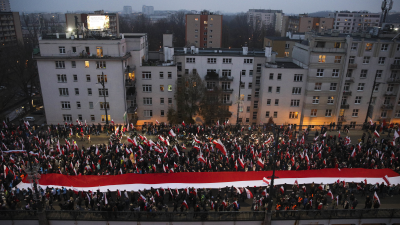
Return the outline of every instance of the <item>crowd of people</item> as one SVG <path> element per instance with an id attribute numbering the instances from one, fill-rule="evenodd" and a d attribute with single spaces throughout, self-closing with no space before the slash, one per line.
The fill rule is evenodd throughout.
<path id="1" fill-rule="evenodd" d="M 17 124 L 3 122 L 1 129 L 1 179 L 1 209 L 36 209 L 40 207 L 53 210 L 56 202 L 60 208 L 66 210 L 83 209 L 110 211 L 130 210 L 135 211 L 159 211 L 168 210 L 168 203 L 172 203 L 173 211 L 195 210 L 238 211 L 243 204 L 256 211 L 272 207 L 276 210 L 325 209 L 329 207 L 351 209 L 357 207 L 358 202 L 353 193 L 359 192 L 366 196 L 365 208 L 379 208 L 380 203 L 375 192 L 381 196 L 388 195 L 398 195 L 399 185 L 338 183 L 330 184 L 305 184 L 301 186 L 290 184 L 284 185 L 283 191 L 277 186 L 271 197 L 266 187 L 248 187 L 244 188 L 228 187 L 221 189 L 198 189 L 193 188 L 177 190 L 167 189 L 152 189 L 139 191 L 77 192 L 67 187 L 41 189 L 37 192 L 30 188 L 20 190 L 17 186 L 26 175 L 31 165 L 37 165 L 39 174 L 56 173 L 73 176 L 96 175 L 114 175 L 130 173 L 163 173 L 235 171 L 240 172 L 278 170 L 312 170 L 326 168 L 365 168 L 372 169 L 389 168 L 399 173 L 400 169 L 399 155 L 400 151 L 395 142 L 398 136 L 395 128 L 394 139 L 379 138 L 379 128 L 376 124 L 366 125 L 365 132 L 357 142 L 352 144 L 350 138 L 339 132 L 333 136 L 327 134 L 328 127 L 323 127 L 311 135 L 308 129 L 297 131 L 292 125 L 270 127 L 262 126 L 245 128 L 226 124 L 215 126 L 182 125 L 172 126 L 163 124 L 146 127 L 141 131 L 136 131 L 132 125 L 126 126 L 112 124 L 108 126 L 82 124 L 78 120 L 77 124 L 53 125 L 44 127 L 30 126 L 28 122 Z M 102 132 L 108 133 L 110 138 L 107 143 L 96 145 L 90 143 L 90 135 L 97 135 Z M 78 146 L 74 138 L 87 139 L 87 146 Z M 147 139 L 146 132 L 155 138 Z M 268 204 L 273 197 L 274 207 Z M 343 130 L 348 133 L 349 126 Z M 277 142 L 274 135 L 278 136 Z"/>

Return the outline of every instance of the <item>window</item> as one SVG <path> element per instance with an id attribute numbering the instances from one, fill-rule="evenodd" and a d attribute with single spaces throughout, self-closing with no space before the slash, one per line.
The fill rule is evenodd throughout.
<path id="1" fill-rule="evenodd" d="M 186 58 L 186 63 L 195 63 L 195 58 Z"/>
<path id="2" fill-rule="evenodd" d="M 164 85 L 160 85 L 160 91 L 163 92 L 164 90 Z"/>
<path id="3" fill-rule="evenodd" d="M 376 73 L 376 78 L 381 78 L 383 73 L 383 70 L 377 70 Z"/>
<path id="4" fill-rule="evenodd" d="M 253 70 L 249 70 L 249 76 L 253 76 Z"/>
<path id="5" fill-rule="evenodd" d="M 85 61 L 85 68 L 89 68 L 89 61 Z"/>
<path id="6" fill-rule="evenodd" d="M 314 90 L 319 91 L 321 90 L 322 83 L 315 83 L 315 85 Z"/>
<path id="7" fill-rule="evenodd" d="M 164 98 L 160 98 L 160 104 L 163 105 L 164 103 Z"/>
<path id="8" fill-rule="evenodd" d="M 65 74 L 57 74 L 57 78 L 59 83 L 66 83 L 67 82 L 67 78 Z"/>
<path id="9" fill-rule="evenodd" d="M 142 85 L 142 88 L 143 92 L 152 92 L 152 85 Z"/>
<path id="10" fill-rule="evenodd" d="M 281 80 L 282 78 L 282 74 L 278 73 L 277 78 L 277 80 Z"/>
<path id="11" fill-rule="evenodd" d="M 302 80 L 303 74 L 295 74 L 294 77 L 294 81 L 297 82 L 302 82 Z"/>
<path id="12" fill-rule="evenodd" d="M 65 54 L 66 53 L 65 50 L 65 46 L 60 46 L 59 49 L 59 53 L 61 54 Z"/>
<path id="13" fill-rule="evenodd" d="M 98 89 L 99 93 L 99 96 L 102 97 L 106 96 L 107 98 L 108 94 L 108 89 Z"/>
<path id="14" fill-rule="evenodd" d="M 168 72 L 168 79 L 172 79 L 172 72 Z M 193 74 L 197 74 L 197 73 L 196 69 L 193 69 Z"/>
<path id="15" fill-rule="evenodd" d="M 352 43 L 351 48 L 352 52 L 353 51 L 357 50 L 358 44 L 359 43 Z"/>
<path id="16" fill-rule="evenodd" d="M 97 58 L 98 57 L 103 57 L 103 51 L 102 47 L 96 47 Z"/>
<path id="17" fill-rule="evenodd" d="M 354 64 L 355 62 L 355 56 L 349 56 L 349 64 Z"/>
<path id="18" fill-rule="evenodd" d="M 76 104 L 77 104 L 77 108 L 80 109 L 81 108 L 81 104 L 80 101 L 77 101 Z"/>
<path id="19" fill-rule="evenodd" d="M 65 62 L 63 61 L 55 61 L 56 70 L 57 69 L 65 69 Z"/>
<path id="20" fill-rule="evenodd" d="M 400 110 L 396 110 L 395 113 L 395 118 L 400 118 Z"/>
<path id="21" fill-rule="evenodd" d="M 363 64 L 369 64 L 370 58 L 369 56 L 364 56 L 363 60 Z"/>
<path id="22" fill-rule="evenodd" d="M 276 93 L 280 93 L 280 87 L 276 87 Z"/>
<path id="23" fill-rule="evenodd" d="M 76 61 L 71 61 L 71 64 L 72 68 L 76 68 Z"/>
<path id="24" fill-rule="evenodd" d="M 103 75 L 97 75 L 97 77 L 98 83 L 102 83 L 104 79 L 104 83 L 107 83 L 108 79 L 107 80 L 107 75 L 101 74 Z"/>
<path id="25" fill-rule="evenodd" d="M 313 99 L 312 104 L 319 104 L 319 98 L 321 97 L 317 96 L 313 96 Z"/>
<path id="26" fill-rule="evenodd" d="M 335 56 L 334 64 L 335 63 L 341 63 L 341 60 L 342 56 Z"/>
<path id="27" fill-rule="evenodd" d="M 394 63 L 393 64 L 399 65 L 400 63 L 400 57 L 395 57 Z"/>
<path id="28" fill-rule="evenodd" d="M 254 94 L 255 92 L 254 97 L 257 97 L 258 99 L 259 95 L 260 88 L 256 88 Z"/>
<path id="29" fill-rule="evenodd" d="M 269 80 L 273 80 L 274 75 L 275 74 L 271 73 L 269 75 Z"/>
<path id="30" fill-rule="evenodd" d="M 101 115 L 101 122 L 105 122 L 106 120 L 106 116 L 105 115 Z M 108 115 L 107 118 L 108 121 L 111 121 L 111 115 Z"/>
<path id="31" fill-rule="evenodd" d="M 189 69 L 185 69 L 185 74 L 189 74 Z"/>
<path id="32" fill-rule="evenodd" d="M 326 109 L 325 116 L 326 117 L 331 117 L 332 115 L 332 109 Z"/>
<path id="33" fill-rule="evenodd" d="M 76 47 L 72 47 L 72 53 L 76 53 Z"/>
<path id="34" fill-rule="evenodd" d="M 207 58 L 207 62 L 211 64 L 215 64 L 216 62 L 216 58 Z"/>
<path id="35" fill-rule="evenodd" d="M 72 115 L 68 114 L 63 114 L 63 121 L 66 122 L 72 122 Z"/>
<path id="36" fill-rule="evenodd" d="M 110 109 L 109 102 L 99 102 L 100 108 L 102 110 L 107 108 L 108 111 L 109 107 Z"/>
<path id="37" fill-rule="evenodd" d="M 359 83 L 357 89 L 357 91 L 363 91 L 364 89 L 365 83 Z"/>
<path id="38" fill-rule="evenodd" d="M 61 101 L 62 110 L 63 109 L 71 109 L 70 102 L 71 101 Z"/>
<path id="39" fill-rule="evenodd" d="M 142 72 L 142 79 L 151 79 L 151 72 Z"/>
<path id="40" fill-rule="evenodd" d="M 249 118 L 246 118 L 245 122 L 246 121 L 247 124 L 249 122 Z"/>
<path id="41" fill-rule="evenodd" d="M 378 62 L 379 65 L 384 65 L 385 61 L 385 57 L 379 57 Z"/>
<path id="42" fill-rule="evenodd" d="M 394 84 L 388 84 L 387 91 L 388 92 L 393 92 L 394 88 Z"/>
<path id="43" fill-rule="evenodd" d="M 172 98 L 168 98 L 168 104 L 172 104 Z"/>
<path id="44" fill-rule="evenodd" d="M 335 42 L 334 44 L 334 48 L 341 48 L 341 43 L 339 42 Z"/>
<path id="45" fill-rule="evenodd" d="M 231 70 L 222 70 L 222 76 L 225 77 L 231 76 Z"/>
<path id="46" fill-rule="evenodd" d="M 224 64 L 228 64 L 232 63 L 232 59 L 230 58 L 223 58 L 223 62 Z"/>
<path id="47" fill-rule="evenodd" d="M 332 96 L 328 96 L 328 99 L 327 104 L 333 104 L 334 102 L 334 97 Z"/>
<path id="48" fill-rule="evenodd" d="M 270 111 L 266 111 L 265 117 L 269 118 L 270 116 Z"/>
<path id="49" fill-rule="evenodd" d="M 381 51 L 387 51 L 388 49 L 388 44 L 382 44 L 381 47 Z"/>
<path id="50" fill-rule="evenodd" d="M 287 52 L 285 51 L 284 55 L 285 53 L 285 57 L 289 57 L 290 53 L 291 52 Z"/>
<path id="51" fill-rule="evenodd" d="M 290 106 L 293 107 L 299 107 L 300 100 L 294 99 L 292 99 L 291 102 Z"/>
<path id="52" fill-rule="evenodd" d="M 337 83 L 330 83 L 330 91 L 336 91 L 337 89 Z"/>
<path id="53" fill-rule="evenodd" d="M 301 94 L 301 87 L 293 87 L 292 89 L 292 93 L 293 95 L 297 95 Z"/>
<path id="54" fill-rule="evenodd" d="M 311 109 L 311 113 L 310 116 L 312 117 L 316 117 L 317 115 L 317 109 Z"/>
<path id="55" fill-rule="evenodd" d="M 398 43 L 397 48 L 397 49 L 395 50 L 400 51 L 400 43 L 399 45 Z"/>
<path id="56" fill-rule="evenodd" d="M 258 101 L 254 101 L 253 106 L 254 109 L 257 109 L 258 107 Z"/>
<path id="57" fill-rule="evenodd" d="M 324 55 L 319 55 L 319 59 L 318 62 L 321 63 L 325 63 L 326 56 Z"/>
<path id="58" fill-rule="evenodd" d="M 316 76 L 319 77 L 323 77 L 324 71 L 324 69 L 317 69 L 317 73 Z"/>
<path id="59" fill-rule="evenodd" d="M 250 112 L 250 106 L 247 106 L 246 111 L 246 112 Z"/>
<path id="60" fill-rule="evenodd" d="M 269 86 L 268 89 L 268 93 L 272 93 L 272 86 Z"/>
<path id="61" fill-rule="evenodd" d="M 90 118 L 91 116 L 91 121 L 95 121 L 95 115 L 91 115 Z"/>
<path id="62" fill-rule="evenodd" d="M 252 64 L 253 63 L 253 59 L 244 59 L 244 63 L 247 64 Z"/>
<path id="63" fill-rule="evenodd" d="M 73 75 L 73 81 L 76 82 L 78 81 L 77 75 Z"/>
<path id="64" fill-rule="evenodd" d="M 86 89 L 88 90 L 88 95 L 91 96 L 92 94 L 92 89 L 90 88 Z"/>
<path id="65" fill-rule="evenodd" d="M 277 110 L 276 112 L 275 110 L 274 113 L 273 117 L 276 118 L 277 118 L 278 114 Z"/>
<path id="66" fill-rule="evenodd" d="M 256 72 L 259 73 L 261 73 L 261 64 L 257 64 L 257 68 Z"/>
<path id="67" fill-rule="evenodd" d="M 339 75 L 339 69 L 333 69 L 332 73 L 332 77 L 338 77 Z"/>
<path id="68" fill-rule="evenodd" d="M 172 90 L 172 85 L 168 85 L 168 92 L 171 92 Z"/>
<path id="69" fill-rule="evenodd" d="M 289 44 L 285 44 L 285 49 L 289 49 Z"/>
<path id="70" fill-rule="evenodd" d="M 165 116 L 164 110 L 161 110 L 160 112 L 160 116 L 163 116 L 161 117 Z"/>
<path id="71" fill-rule="evenodd" d="M 271 99 L 267 99 L 267 104 L 268 106 L 271 105 Z"/>
<path id="72" fill-rule="evenodd" d="M 249 82 L 248 84 L 248 88 L 251 89 L 252 87 L 252 82 Z"/>
<path id="73" fill-rule="evenodd" d="M 371 51 L 373 46 L 373 43 L 366 43 L 366 46 L 365 51 Z"/>
<path id="74" fill-rule="evenodd" d="M 152 105 L 152 98 L 146 97 L 144 97 L 143 100 L 143 104 L 146 105 Z"/>
<path id="75" fill-rule="evenodd" d="M 93 106 L 93 102 L 89 102 L 89 108 L 91 109 L 95 108 Z"/>
<path id="76" fill-rule="evenodd" d="M 152 110 L 144 110 L 144 117 L 152 117 Z"/>
<path id="77" fill-rule="evenodd" d="M 222 82 L 222 86 L 221 84 L 223 90 L 229 90 L 230 88 L 230 82 Z"/>
<path id="78" fill-rule="evenodd" d="M 279 99 L 275 99 L 275 106 L 278 106 L 279 104 Z"/>
<path id="79" fill-rule="evenodd" d="M 386 118 L 387 116 L 387 111 L 385 110 L 381 112 L 381 116 L 382 118 Z"/>
<path id="80" fill-rule="evenodd" d="M 106 61 L 96 61 L 96 68 L 99 69 L 106 69 Z"/>
<path id="81" fill-rule="evenodd" d="M 367 76 L 367 74 L 368 70 L 364 69 L 362 71 L 361 69 L 360 78 L 366 78 Z"/>
<path id="82" fill-rule="evenodd" d="M 59 92 L 60 96 L 68 96 L 69 95 L 68 90 L 68 88 L 59 88 Z"/>

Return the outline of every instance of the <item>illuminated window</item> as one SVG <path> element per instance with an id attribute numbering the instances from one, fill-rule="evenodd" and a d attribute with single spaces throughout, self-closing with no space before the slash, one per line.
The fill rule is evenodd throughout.
<path id="1" fill-rule="evenodd" d="M 204 24 L 207 24 L 209 22 L 205 21 L 204 20 Z"/>
<path id="2" fill-rule="evenodd" d="M 169 92 L 172 91 L 172 85 L 168 85 L 168 90 Z"/>
<path id="3" fill-rule="evenodd" d="M 317 109 L 311 109 L 311 113 L 310 116 L 312 117 L 316 117 L 317 115 Z"/>
<path id="4" fill-rule="evenodd" d="M 97 75 L 98 83 L 101 83 L 103 80 L 103 76 L 104 78 L 104 82 L 107 83 L 107 75 Z"/>
<path id="5" fill-rule="evenodd" d="M 326 56 L 324 55 L 319 55 L 319 61 L 317 62 L 321 63 L 325 63 Z"/>
<path id="6" fill-rule="evenodd" d="M 106 121 L 106 116 L 105 115 L 101 115 L 101 121 L 104 122 Z M 111 121 L 111 115 L 107 115 L 108 119 L 108 121 Z"/>
<path id="7" fill-rule="evenodd" d="M 297 119 L 298 117 L 298 112 L 290 112 L 289 117 L 289 119 Z"/>
<path id="8" fill-rule="evenodd" d="M 85 61 L 85 68 L 89 68 L 89 61 Z"/>
<path id="9" fill-rule="evenodd" d="M 96 68 L 99 69 L 99 68 L 104 69 L 106 68 L 106 61 L 96 61 Z"/>
<path id="10" fill-rule="evenodd" d="M 160 91 L 163 92 L 164 90 L 164 85 L 160 85 Z"/>
<path id="11" fill-rule="evenodd" d="M 285 57 L 289 57 L 289 52 L 285 52 Z"/>
<path id="12" fill-rule="evenodd" d="M 97 57 L 103 57 L 103 51 L 102 47 L 96 47 L 97 53 Z"/>
<path id="13" fill-rule="evenodd" d="M 195 21 L 198 21 L 198 18 L 195 18 Z"/>
<path id="14" fill-rule="evenodd" d="M 373 43 L 366 43 L 366 46 L 365 51 L 371 51 L 372 49 Z"/>

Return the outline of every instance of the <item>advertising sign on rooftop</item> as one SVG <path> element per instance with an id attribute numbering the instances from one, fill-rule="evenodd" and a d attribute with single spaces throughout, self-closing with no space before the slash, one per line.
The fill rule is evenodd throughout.
<path id="1" fill-rule="evenodd" d="M 88 29 L 91 30 L 100 30 L 109 29 L 109 16 L 107 15 L 88 15 L 87 18 Z"/>

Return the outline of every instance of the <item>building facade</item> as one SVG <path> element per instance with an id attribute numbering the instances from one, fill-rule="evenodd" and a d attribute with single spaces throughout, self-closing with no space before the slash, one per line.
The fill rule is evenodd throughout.
<path id="1" fill-rule="evenodd" d="M 341 33 L 353 33 L 366 32 L 370 28 L 379 26 L 381 18 L 381 13 L 371 13 L 364 11 L 357 12 L 357 11 L 338 11 L 329 14 L 329 17 L 334 19 L 334 24 L 333 29 L 338 31 Z"/>
<path id="2" fill-rule="evenodd" d="M 311 17 L 310 17 L 300 17 L 299 20 L 299 29 L 298 31 L 302 33 L 307 32 L 314 31 L 319 33 L 326 30 L 330 30 L 334 28 L 333 27 L 334 19 L 332 18 Z"/>
<path id="3" fill-rule="evenodd" d="M 146 15 L 153 15 L 154 13 L 154 6 L 149 6 L 143 5 L 142 8 L 142 13 Z"/>
<path id="4" fill-rule="evenodd" d="M 186 14 L 185 24 L 186 30 L 186 42 L 187 46 L 194 46 L 198 48 L 220 48 L 222 45 L 222 26 L 223 16 L 214 14 L 208 11 L 202 11 L 201 14 Z"/>
<path id="5" fill-rule="evenodd" d="M 23 43 L 23 39 L 21 26 L 19 14 L 18 12 L 0 12 L 0 18 L 1 22 L 0 27 L 1 27 L 0 32 L 0 48 L 5 47 L 19 43 Z"/>
<path id="6" fill-rule="evenodd" d="M 283 23 L 283 19 L 284 15 L 282 11 L 283 10 L 276 10 L 256 9 L 249 9 L 247 13 L 247 21 L 254 26 L 255 26 L 258 22 L 261 27 L 262 25 L 269 26 L 273 26 L 274 28 L 277 32 L 281 32 Z"/>
<path id="7" fill-rule="evenodd" d="M 0 0 L 0 12 L 11 12 L 11 8 L 10 5 L 9 0 Z"/>
<path id="8" fill-rule="evenodd" d="M 132 6 L 123 6 L 123 14 L 126 15 L 131 15 L 132 13 Z"/>
<path id="9" fill-rule="evenodd" d="M 65 14 L 66 21 L 66 25 L 67 29 L 76 29 L 76 22 L 78 23 L 78 27 L 82 30 L 83 28 L 87 29 L 88 27 L 87 21 L 87 17 L 91 15 L 101 15 L 108 16 L 109 18 L 109 26 L 108 30 L 109 30 L 112 36 L 119 37 L 119 14 L 117 13 L 104 13 L 103 9 L 98 11 L 96 11 L 92 14 L 73 14 L 69 13 Z"/>

